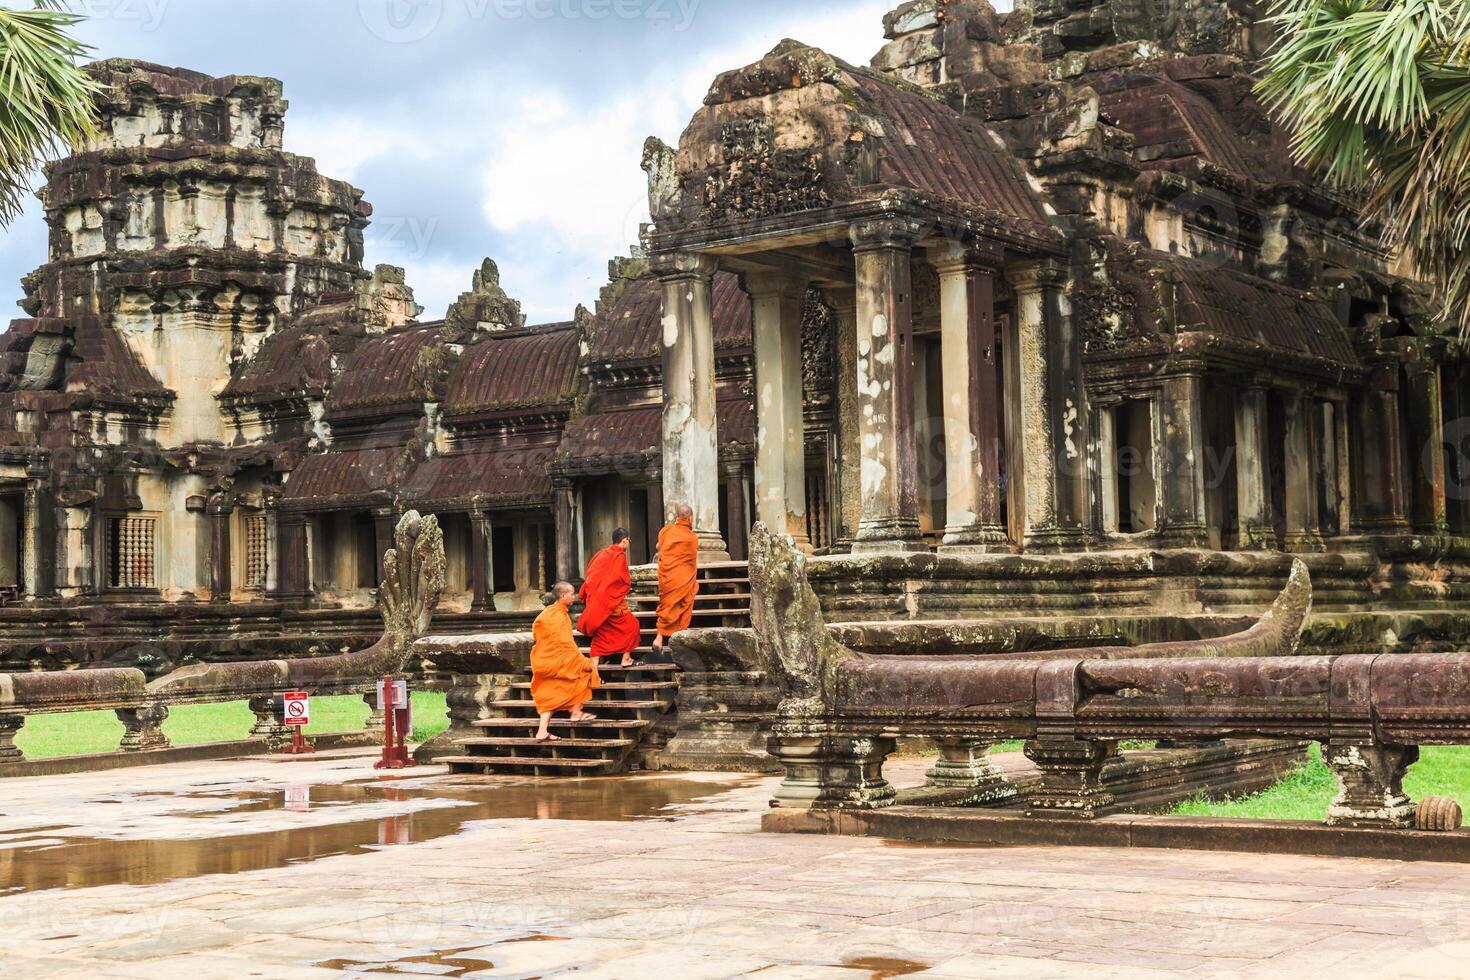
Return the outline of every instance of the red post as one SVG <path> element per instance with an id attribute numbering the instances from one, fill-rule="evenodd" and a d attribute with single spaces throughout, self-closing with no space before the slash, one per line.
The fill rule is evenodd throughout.
<path id="1" fill-rule="evenodd" d="M 373 765 L 377 769 L 397 769 L 416 766 L 416 761 L 409 757 L 407 747 L 409 708 L 408 704 L 398 705 L 397 686 L 392 675 L 387 675 L 382 682 L 382 705 L 384 712 L 384 734 L 385 740 L 382 758 Z"/>

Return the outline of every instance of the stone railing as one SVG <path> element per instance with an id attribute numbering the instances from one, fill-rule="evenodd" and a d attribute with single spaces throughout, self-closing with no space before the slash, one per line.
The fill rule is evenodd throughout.
<path id="1" fill-rule="evenodd" d="M 773 806 L 870 809 L 890 805 L 897 795 L 882 773 L 898 736 L 927 736 L 938 741 L 942 757 L 936 770 L 973 788 L 978 800 L 1004 783 L 986 752 L 997 742 L 1019 739 L 1041 774 L 1041 787 L 1027 798 L 1028 814 L 1088 818 L 1108 813 L 1114 801 L 1101 776 L 1123 740 L 1269 738 L 1318 742 L 1342 789 L 1325 816 L 1334 825 L 1405 827 L 1413 821 L 1414 805 L 1402 790 L 1402 778 L 1424 744 L 1470 744 L 1470 654 L 1296 656 L 1300 632 L 1311 603 L 1311 580 L 1299 562 L 1272 609 L 1246 631 L 1213 640 L 1016 655 L 957 656 L 860 654 L 846 647 L 827 629 L 805 573 L 805 556 L 760 525 L 751 537 L 752 610 L 759 658 L 782 692 L 769 749 L 787 772 Z"/>
<path id="2" fill-rule="evenodd" d="M 128 753 L 169 748 L 162 726 L 172 705 L 247 701 L 257 719 L 250 735 L 264 738 L 269 747 L 278 747 L 290 737 L 278 695 L 287 690 L 303 690 L 315 696 L 371 695 L 382 675 L 402 673 L 412 661 L 415 641 L 424 634 L 443 590 L 445 563 L 442 534 L 435 519 L 410 512 L 402 518 L 395 532 L 395 547 L 385 554 L 384 581 L 377 600 L 385 625 L 380 641 L 366 649 L 321 657 L 191 665 L 147 683 L 143 671 L 132 668 L 0 674 L 0 763 L 22 763 L 26 758 L 14 741 L 29 716 L 112 708 L 125 727 L 118 751 Z M 382 726 L 381 714 L 375 710 L 368 723 L 369 730 Z"/>

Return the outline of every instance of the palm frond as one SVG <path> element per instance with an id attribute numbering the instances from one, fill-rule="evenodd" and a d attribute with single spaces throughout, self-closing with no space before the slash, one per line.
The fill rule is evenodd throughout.
<path id="1" fill-rule="evenodd" d="M 97 124 L 94 97 L 99 85 L 77 64 L 90 49 L 70 36 L 66 30 L 82 20 L 78 15 L 41 7 L 56 5 L 54 0 L 29 10 L 0 9 L 0 225 L 16 217 L 30 188 L 30 175 L 41 162 L 61 149 L 78 146 L 95 133 Z"/>

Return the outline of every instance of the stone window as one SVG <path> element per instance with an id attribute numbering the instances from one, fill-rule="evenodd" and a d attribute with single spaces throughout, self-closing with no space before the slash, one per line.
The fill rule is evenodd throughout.
<path id="1" fill-rule="evenodd" d="M 819 550 L 830 547 L 831 543 L 829 538 L 830 514 L 829 484 L 826 472 L 821 469 L 813 469 L 806 472 L 806 529 L 808 538 L 813 548 Z"/>
<path id="2" fill-rule="evenodd" d="M 244 588 L 262 592 L 266 586 L 268 567 L 266 516 L 259 513 L 250 513 L 245 515 L 243 522 L 244 538 Z"/>
<path id="3" fill-rule="evenodd" d="M 154 562 L 157 518 L 129 516 L 111 518 L 108 525 L 107 549 L 108 563 L 108 587 L 115 589 L 155 589 Z"/>

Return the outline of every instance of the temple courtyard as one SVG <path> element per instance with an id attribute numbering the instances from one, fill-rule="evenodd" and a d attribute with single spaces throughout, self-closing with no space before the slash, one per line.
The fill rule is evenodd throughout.
<path id="1" fill-rule="evenodd" d="M 0 975 L 20 977 L 325 977 L 364 976 L 765 978 L 1295 976 L 1445 977 L 1470 975 L 1470 871 L 1464 865 L 1121 849 L 924 847 L 866 839 L 763 834 L 758 826 L 776 780 L 746 775 L 682 773 L 548 782 L 495 777 L 445 777 L 438 767 L 387 775 L 373 773 L 370 753 L 343 750 L 303 762 L 261 758 L 9 780 L 0 810 L 0 913 L 7 926 Z M 900 758 L 888 768 L 896 784 L 921 783 L 926 761 Z"/>

